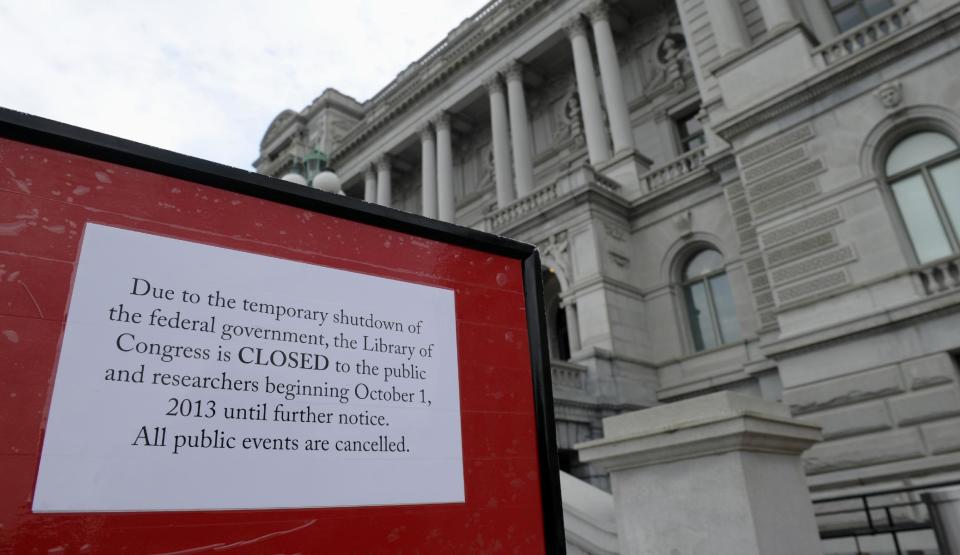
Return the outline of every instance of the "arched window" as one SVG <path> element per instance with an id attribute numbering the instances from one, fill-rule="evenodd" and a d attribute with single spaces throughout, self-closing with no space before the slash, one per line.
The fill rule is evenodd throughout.
<path id="1" fill-rule="evenodd" d="M 683 269 L 682 280 L 687 317 L 695 351 L 701 351 L 738 340 L 741 336 L 739 324 L 736 317 L 734 300 L 727 276 L 724 271 L 722 255 L 716 250 L 708 248 L 696 252 L 687 262 Z"/>
<path id="2" fill-rule="evenodd" d="M 885 172 L 898 208 L 918 261 L 922 264 L 960 253 L 960 150 L 954 140 L 940 132 L 924 131 L 907 136 L 895 145 L 886 157 Z"/>

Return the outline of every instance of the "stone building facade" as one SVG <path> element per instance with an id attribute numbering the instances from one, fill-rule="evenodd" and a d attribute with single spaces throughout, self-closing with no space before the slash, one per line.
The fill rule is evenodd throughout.
<path id="1" fill-rule="evenodd" d="M 822 426 L 826 439 L 804 455 L 808 482 L 815 496 L 948 477 L 960 468 L 960 147 L 960 3 L 955 0 L 623 0 L 607 3 L 578 0 L 493 0 L 365 103 L 328 88 L 307 108 L 280 113 L 264 135 L 256 170 L 279 177 L 293 169 L 314 147 L 328 153 L 347 195 L 537 244 L 544 260 L 558 437 L 562 467 L 603 488 L 606 477 L 578 460 L 574 444 L 598 437 L 604 416 L 722 390 L 745 392 L 786 403 L 793 415 Z"/>

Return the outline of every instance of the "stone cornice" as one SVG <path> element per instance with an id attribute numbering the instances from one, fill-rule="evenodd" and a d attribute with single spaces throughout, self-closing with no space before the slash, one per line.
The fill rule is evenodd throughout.
<path id="1" fill-rule="evenodd" d="M 774 360 L 793 356 L 831 345 L 847 342 L 895 329 L 960 311 L 960 291 L 953 291 L 938 296 L 927 298 L 896 308 L 882 311 L 801 334 L 761 343 L 760 350 L 764 356 Z M 864 289 L 862 284 L 849 289 Z"/>
<path id="2" fill-rule="evenodd" d="M 906 56 L 956 30 L 960 25 L 960 6 L 953 6 L 934 16 L 927 18 L 876 48 L 864 51 L 860 56 L 852 56 L 844 62 L 823 71 L 813 78 L 795 86 L 752 107 L 735 116 L 714 125 L 714 129 L 723 139 L 730 141 L 745 132 L 803 107 L 839 88 L 865 75 L 872 73 L 879 67 Z"/>
<path id="3" fill-rule="evenodd" d="M 537 13 L 551 4 L 550 0 L 526 0 L 521 2 L 502 0 L 493 0 L 460 27 L 469 26 L 461 31 L 459 27 L 450 33 L 447 38 L 414 64 L 364 105 L 367 114 L 342 140 L 340 147 L 331 154 L 331 161 L 342 159 L 369 139 L 379 133 L 387 124 L 427 98 L 431 92 L 481 55 L 489 51 L 506 36 Z M 502 15 L 504 19 L 493 26 L 485 24 Z"/>

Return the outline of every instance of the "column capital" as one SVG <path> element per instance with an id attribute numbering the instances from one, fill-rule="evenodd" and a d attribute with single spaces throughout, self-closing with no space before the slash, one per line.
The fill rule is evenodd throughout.
<path id="1" fill-rule="evenodd" d="M 433 140 L 434 136 L 434 132 L 431 123 L 427 122 L 421 126 L 419 130 L 419 134 L 421 141 L 426 141 Z"/>
<path id="2" fill-rule="evenodd" d="M 503 92 L 503 84 L 498 73 L 495 72 L 491 75 L 485 78 L 483 84 L 488 93 L 488 94 L 501 93 Z"/>
<path id="3" fill-rule="evenodd" d="M 585 36 L 587 31 L 586 25 L 582 17 L 578 14 L 572 18 L 565 24 L 564 29 L 569 39 L 573 39 L 579 36 Z"/>
<path id="4" fill-rule="evenodd" d="M 523 77 L 524 67 L 518 60 L 514 59 L 506 63 L 501 71 L 508 82 L 516 80 L 522 80 Z"/>
<path id="5" fill-rule="evenodd" d="M 445 111 L 440 111 L 435 117 L 432 123 L 434 127 L 437 131 L 445 130 L 443 131 L 449 131 L 451 126 L 451 121 L 449 113 Z"/>
<path id="6" fill-rule="evenodd" d="M 584 12 L 592 24 L 598 21 L 609 21 L 609 9 L 607 3 L 603 0 L 598 0 L 589 4 Z"/>
<path id="7" fill-rule="evenodd" d="M 375 179 L 376 169 L 374 164 L 368 164 L 365 170 L 364 174 L 366 179 Z"/>
<path id="8" fill-rule="evenodd" d="M 378 171 L 383 172 L 389 172 L 391 168 L 391 157 L 388 153 L 384 153 L 376 159 L 376 164 Z"/>

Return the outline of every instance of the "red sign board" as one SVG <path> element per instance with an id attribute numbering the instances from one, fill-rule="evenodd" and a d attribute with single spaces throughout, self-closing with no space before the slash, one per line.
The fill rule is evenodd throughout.
<path id="1" fill-rule="evenodd" d="M 17 113 L 0 110 L 0 536 L 0 553 L 250 553 L 563 552 L 563 539 L 537 253 L 527 245 Z"/>

